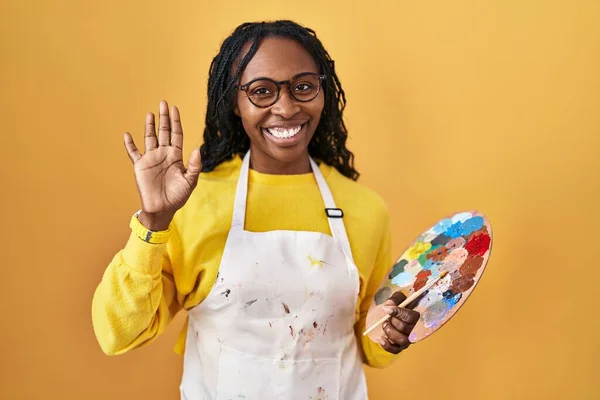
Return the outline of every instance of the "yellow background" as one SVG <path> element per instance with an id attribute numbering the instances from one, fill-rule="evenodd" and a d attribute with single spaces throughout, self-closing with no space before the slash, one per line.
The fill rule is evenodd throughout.
<path id="1" fill-rule="evenodd" d="M 247 1 L 15 1 L 2 3 L 0 14 L 1 72 L 2 196 L 0 241 L 2 245 L 0 399 L 176 399 L 182 360 L 170 351 L 183 321 L 181 314 L 154 345 L 114 359 L 102 354 L 92 333 L 90 306 L 93 291 L 113 253 L 126 242 L 129 218 L 139 207 L 131 166 L 122 145 L 122 132 L 128 130 L 140 141 L 146 111 L 155 111 L 161 98 L 180 106 L 186 134 L 186 155 L 201 142 L 208 66 L 223 39 L 237 24 L 250 19 L 293 18 L 315 29 L 334 59 L 348 99 L 347 120 L 363 183 L 378 191 L 391 205 L 395 252 L 399 254 L 419 233 L 440 218 L 461 209 L 477 208 L 492 220 L 495 244 L 486 275 L 464 308 L 442 331 L 413 347 L 389 370 L 367 370 L 372 399 L 600 399 L 600 323 L 598 319 L 600 167 L 600 4 L 597 0 L 551 1 L 386 1 L 354 5 L 346 1 L 265 2 Z"/>

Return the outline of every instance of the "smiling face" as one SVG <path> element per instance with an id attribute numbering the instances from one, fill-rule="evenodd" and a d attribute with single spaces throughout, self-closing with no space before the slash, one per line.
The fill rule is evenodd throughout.
<path id="1" fill-rule="evenodd" d="M 273 174 L 296 174 L 309 172 L 308 145 L 319 123 L 324 105 L 324 94 L 322 88 L 314 100 L 306 102 L 297 101 L 290 94 L 288 86 L 283 83 L 278 101 L 270 107 L 264 108 L 257 107 L 250 101 L 246 92 L 239 90 L 235 99 L 235 113 L 241 117 L 243 127 L 250 139 L 251 167 L 259 172 Z M 242 85 L 258 78 L 269 78 L 275 81 L 290 80 L 302 73 L 319 73 L 318 65 L 308 51 L 299 43 L 291 39 L 274 37 L 270 37 L 262 40 L 255 54 L 242 73 L 239 82 Z M 301 83 L 291 90 L 307 90 Z M 258 94 L 266 93 L 265 89 L 258 87 Z M 249 43 L 242 52 L 243 55 L 249 50 Z"/>

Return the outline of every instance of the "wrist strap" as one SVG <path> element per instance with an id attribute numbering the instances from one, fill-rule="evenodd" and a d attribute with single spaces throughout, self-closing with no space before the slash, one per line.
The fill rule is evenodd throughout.
<path id="1" fill-rule="evenodd" d="M 135 233 L 138 238 L 148 243 L 155 244 L 159 244 L 166 243 L 169 238 L 171 233 L 170 228 L 166 230 L 162 231 L 153 231 L 148 229 L 139 221 L 138 217 L 142 210 L 140 210 L 134 214 L 131 219 L 130 226 L 131 230 Z"/>

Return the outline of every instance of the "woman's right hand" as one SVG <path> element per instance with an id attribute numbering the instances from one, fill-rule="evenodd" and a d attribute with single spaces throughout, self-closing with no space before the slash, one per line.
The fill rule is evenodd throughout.
<path id="1" fill-rule="evenodd" d="M 178 108 L 174 106 L 169 116 L 168 104 L 161 100 L 159 110 L 159 121 L 158 138 L 156 134 L 154 114 L 148 113 L 146 117 L 145 130 L 145 154 L 141 154 L 129 133 L 125 132 L 124 141 L 129 157 L 133 163 L 136 182 L 142 205 L 142 211 L 138 217 L 140 221 L 147 229 L 158 231 L 167 229 L 176 211 L 186 203 L 197 183 L 201 165 L 199 148 L 192 152 L 187 170 L 182 160 L 183 131 Z"/>

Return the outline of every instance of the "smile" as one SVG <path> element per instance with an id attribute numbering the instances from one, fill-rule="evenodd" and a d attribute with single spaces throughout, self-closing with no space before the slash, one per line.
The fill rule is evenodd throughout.
<path id="1" fill-rule="evenodd" d="M 267 133 L 274 137 L 278 139 L 290 139 L 296 136 L 302 129 L 305 124 L 293 127 L 283 128 L 273 127 L 275 128 L 263 128 L 263 132 Z"/>

